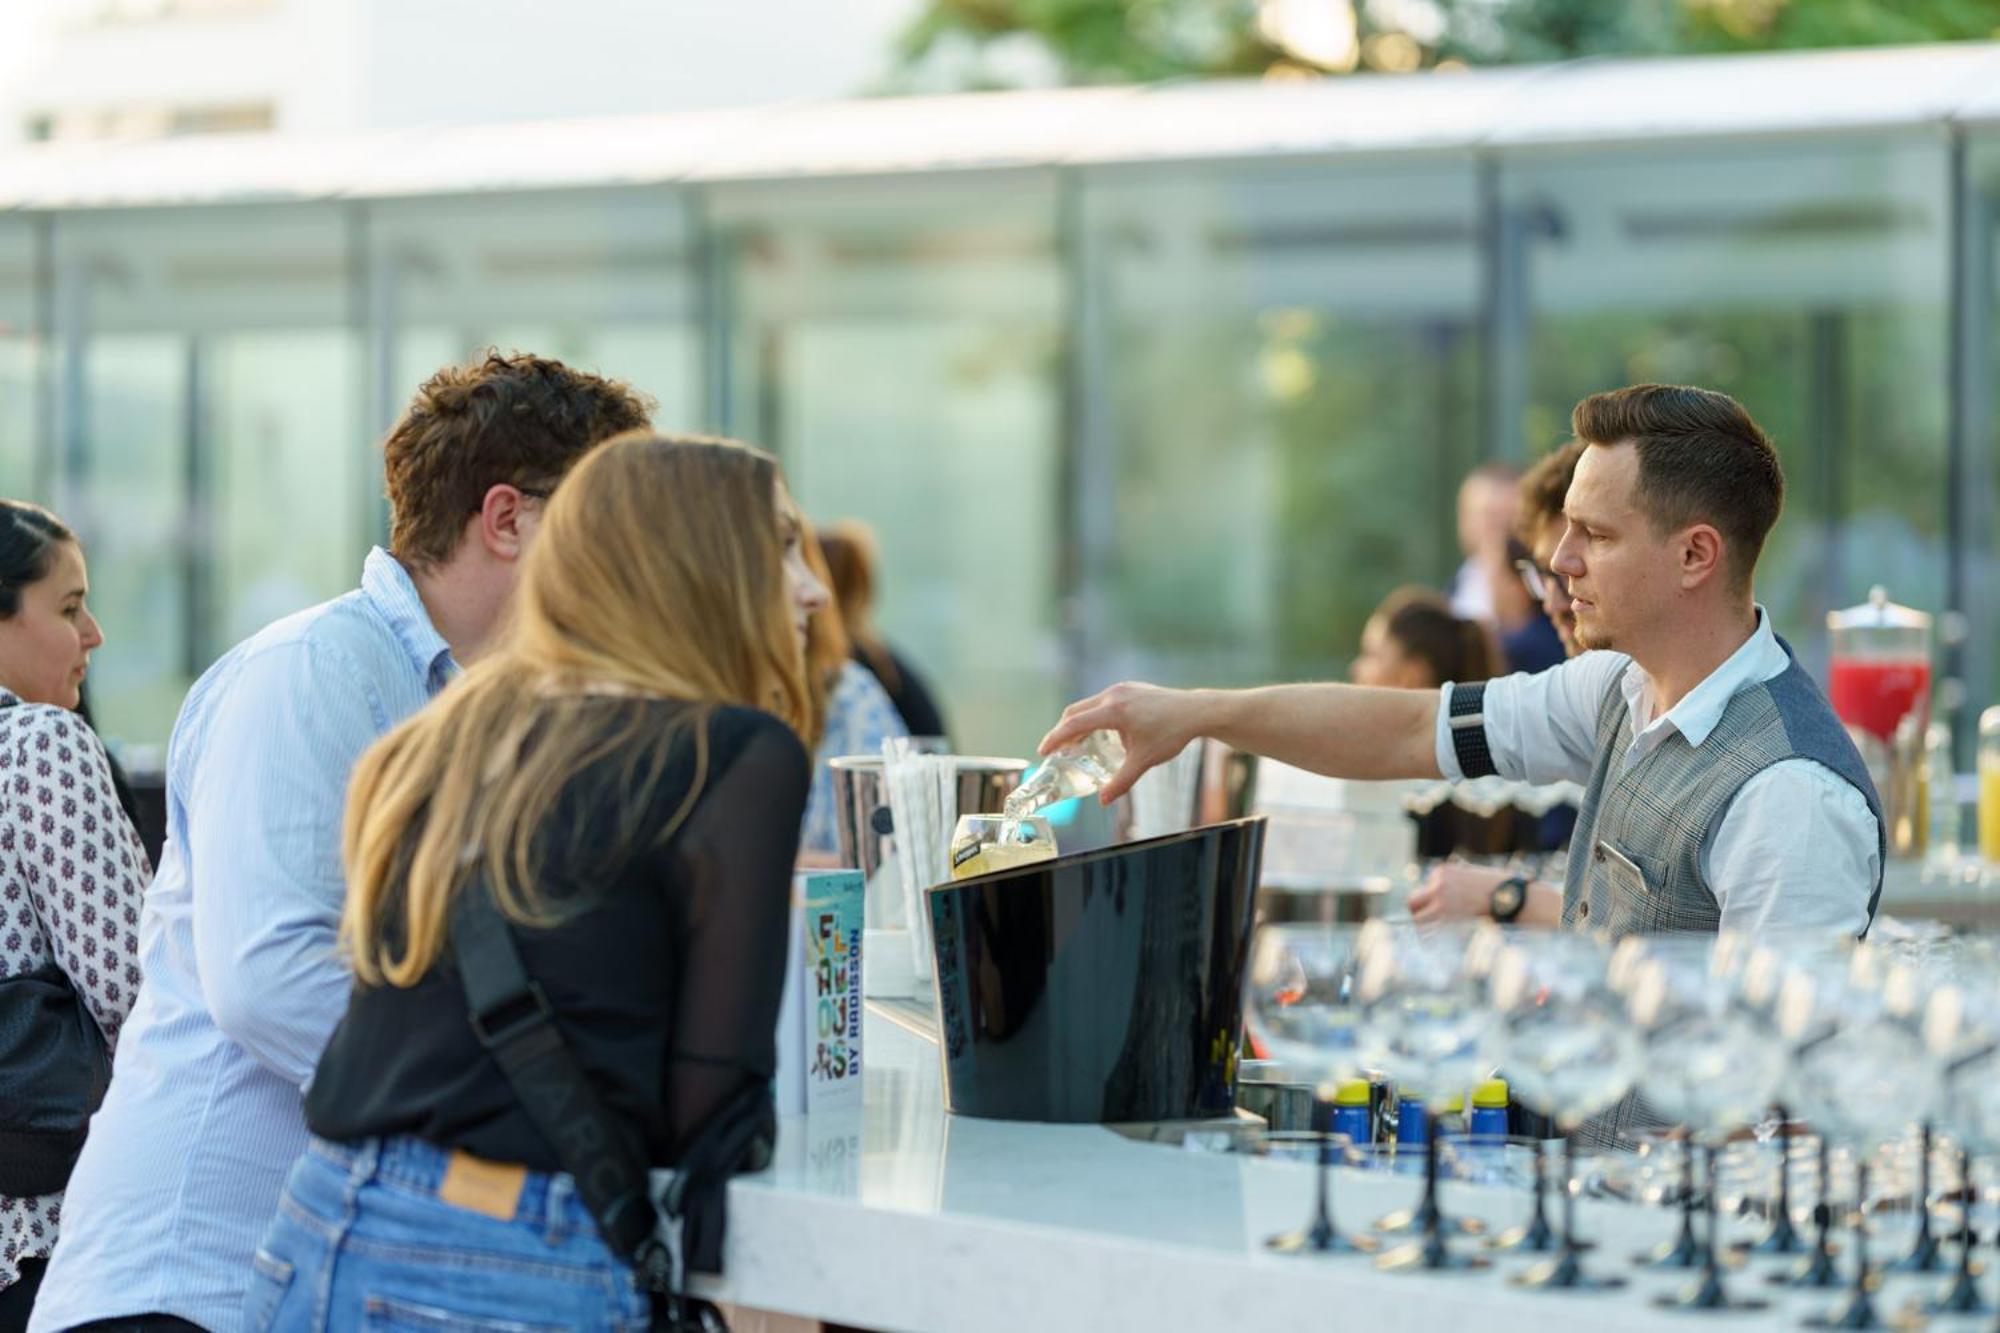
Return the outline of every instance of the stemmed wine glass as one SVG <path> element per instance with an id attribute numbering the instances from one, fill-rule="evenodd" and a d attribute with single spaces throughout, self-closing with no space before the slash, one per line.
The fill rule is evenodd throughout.
<path id="1" fill-rule="evenodd" d="M 1768 1300 L 1731 1296 L 1722 1284 L 1717 1161 L 1729 1132 L 1754 1121 L 1770 1105 L 1785 1068 L 1784 1049 L 1740 998 L 1742 946 L 1736 937 L 1648 937 L 1629 995 L 1629 1012 L 1643 1034 L 1647 1067 L 1641 1086 L 1648 1105 L 1683 1125 L 1692 1141 L 1707 1149 L 1707 1222 L 1698 1280 L 1681 1294 L 1657 1297 L 1655 1304 L 1692 1311 L 1715 1312 L 1765 1308 Z"/>
<path id="2" fill-rule="evenodd" d="M 1364 1072 L 1362 1016 L 1358 992 L 1360 927 L 1310 923 L 1261 926 L 1254 941 L 1248 979 L 1247 1019 L 1251 1031 L 1274 1059 L 1317 1076 L 1315 1118 L 1324 1126 L 1338 1085 Z M 1373 1253 L 1380 1245 L 1372 1236 L 1346 1236 L 1334 1225 L 1329 1167 L 1346 1145 L 1329 1132 L 1319 1138 L 1315 1212 L 1303 1227 L 1267 1239 L 1267 1247 L 1282 1253 Z"/>
<path id="3" fill-rule="evenodd" d="M 1575 1135 L 1582 1122 L 1616 1104 L 1632 1088 L 1643 1053 L 1620 999 L 1608 986 L 1608 955 L 1592 938 L 1553 932 L 1517 932 L 1502 948 L 1491 969 L 1489 987 L 1496 1018 L 1490 1037 L 1490 1055 L 1505 1072 L 1514 1095 L 1529 1107 L 1553 1118 L 1564 1137 L 1562 1244 L 1558 1255 L 1512 1278 L 1518 1286 L 1579 1292 L 1624 1286 L 1624 1278 L 1589 1275 L 1582 1269 L 1575 1229 Z"/>
<path id="4" fill-rule="evenodd" d="M 1361 966 L 1359 985 L 1369 1062 L 1429 1107 L 1447 1093 L 1473 1085 L 1489 1075 L 1493 1066 L 1485 1051 L 1485 1036 L 1492 1018 L 1468 955 L 1476 934 L 1462 925 L 1389 925 L 1377 919 L 1363 926 L 1358 944 Z M 1453 1252 L 1445 1242 L 1446 1227 L 1437 1202 L 1438 1166 L 1437 1134 L 1426 1136 L 1424 1197 L 1415 1215 L 1421 1229 L 1420 1238 L 1380 1257 L 1378 1265 L 1388 1271 L 1461 1271 L 1489 1266 L 1486 1258 Z"/>
<path id="5" fill-rule="evenodd" d="M 1971 1220 L 1978 1196 L 1973 1171 L 1974 1153 L 1990 1154 L 2000 1148 L 2000 978 L 1987 971 L 1958 976 L 1934 989 L 1926 1002 L 1923 1029 L 1925 1047 L 1940 1064 L 1941 1080 L 1939 1119 L 1958 1144 L 1959 1189 L 1963 1202 L 1959 1265 L 1951 1282 L 1925 1307 L 1933 1313 L 1980 1314 L 1990 1308 L 1977 1289 L 1973 1264 L 1977 1237 Z"/>
<path id="6" fill-rule="evenodd" d="M 1913 1122 L 1931 1118 L 1942 1099 L 1942 1075 L 1917 1033 L 1923 999 L 1919 978 L 1910 967 L 1893 963 L 1884 952 L 1866 943 L 1856 946 L 1844 970 L 1804 967 L 1785 980 L 1776 1013 L 1781 1032 L 1796 1043 L 1799 1034 L 1824 1031 L 1827 1035 L 1800 1047 L 1794 1063 L 1803 1106 L 1809 1108 L 1822 1133 L 1844 1140 L 1856 1161 L 1853 1286 L 1847 1299 L 1834 1309 L 1807 1322 L 1810 1327 L 1861 1329 L 1881 1326 L 1870 1289 L 1874 1274 L 1868 1259 L 1866 1209 L 1870 1160 L 1882 1147 L 1905 1132 Z"/>
<path id="7" fill-rule="evenodd" d="M 1831 939 L 1822 934 L 1816 938 L 1767 940 L 1752 955 L 1745 971 L 1744 990 L 1747 1003 L 1766 1018 L 1787 1054 L 1787 1068 L 1780 1087 L 1780 1099 L 1787 1107 L 1806 1107 L 1813 1093 L 1802 1084 L 1800 1071 L 1808 1066 L 1810 1052 L 1837 1033 L 1840 1015 L 1836 1006 L 1826 1006 L 1811 1012 L 1794 1012 L 1782 1023 L 1776 1013 L 1787 980 L 1798 972 L 1822 974 L 1830 984 L 1840 984 L 1854 943 L 1851 938 Z M 1812 1242 L 1806 1253 L 1790 1270 L 1770 1275 L 1772 1285 L 1801 1289 L 1834 1288 L 1842 1283 L 1830 1237 L 1834 1216 L 1832 1178 L 1832 1145 L 1824 1124 L 1810 1122 L 1816 1149 L 1816 1179 Z"/>

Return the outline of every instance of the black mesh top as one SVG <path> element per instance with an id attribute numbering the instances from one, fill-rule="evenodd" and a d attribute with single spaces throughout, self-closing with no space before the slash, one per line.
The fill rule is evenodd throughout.
<path id="1" fill-rule="evenodd" d="M 653 1166 L 668 1166 L 713 1112 L 748 1081 L 769 1079 L 774 1071 L 774 1031 L 783 983 L 791 883 L 811 765 L 800 740 L 776 718 L 752 710 L 722 707 L 711 714 L 708 776 L 696 805 L 668 842 L 651 846 L 685 799 L 695 771 L 694 733 L 688 732 L 648 794 L 651 835 L 617 847 L 609 799 L 633 781 L 630 755 L 615 752 L 577 775 L 560 794 L 542 842 L 542 894 L 564 906 L 566 916 L 551 930 L 514 927 L 525 966 L 544 990 L 566 1042 L 615 1117 L 641 1128 Z M 555 1172 L 562 1164 L 519 1107 L 503 1073 L 477 1042 L 450 951 L 414 988 L 358 987 L 320 1062 L 306 1099 L 307 1122 L 314 1133 L 337 1142 L 404 1133 L 485 1158 Z M 669 701 L 604 698 L 600 703 L 607 732 L 641 708 L 668 726 L 690 706 Z"/>

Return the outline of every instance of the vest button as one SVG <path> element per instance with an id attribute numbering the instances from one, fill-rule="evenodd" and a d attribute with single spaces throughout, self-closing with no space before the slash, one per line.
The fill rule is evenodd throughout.
<path id="1" fill-rule="evenodd" d="M 1603 863 L 1606 859 L 1606 854 L 1601 844 L 1592 848 L 1592 856 L 1593 860 L 1599 863 Z"/>
<path id="2" fill-rule="evenodd" d="M 1587 919 L 1590 914 L 1590 907 L 1587 901 L 1579 907 L 1579 919 Z"/>

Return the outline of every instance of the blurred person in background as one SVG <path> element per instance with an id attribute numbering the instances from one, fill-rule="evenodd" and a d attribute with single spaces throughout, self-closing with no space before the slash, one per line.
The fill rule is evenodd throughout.
<path id="1" fill-rule="evenodd" d="M 1447 681 L 1483 681 L 1500 673 L 1500 658 L 1490 630 L 1478 620 L 1456 616 L 1444 598 L 1426 588 L 1407 586 L 1391 592 L 1365 623 L 1360 650 L 1350 675 L 1356 685 L 1435 691 Z M 1510 850 L 1516 838 L 1512 812 L 1480 817 L 1447 801 L 1415 819 L 1418 828 L 1417 855 L 1426 859 L 1446 857 L 1456 851 L 1489 854 Z"/>
<path id="2" fill-rule="evenodd" d="M 1497 637 L 1502 661 L 1508 671 L 1540 671 L 1564 659 L 1561 640 L 1535 600 L 1522 585 L 1514 562 L 1528 554 L 1514 534 L 1520 502 L 1519 475 L 1510 465 L 1489 462 L 1467 475 L 1457 496 L 1457 535 L 1464 561 L 1454 575 L 1448 592 L 1453 614 L 1488 624 Z"/>
<path id="3" fill-rule="evenodd" d="M 67 1030 L 79 1005 L 112 1051 L 139 989 L 137 921 L 150 867 L 132 823 L 117 800 L 112 762 L 92 729 L 76 712 L 91 654 L 104 639 L 87 605 L 89 586 L 84 554 L 73 533 L 52 514 L 36 505 L 0 499 L 0 1007 L 33 1023 L 48 1022 L 58 1008 Z M 27 1101 L 20 1080 L 48 1078 L 52 1071 L 39 1064 L 33 1069 L 0 1067 L 0 1315 L 0 1333 L 24 1330 L 59 1230 L 63 1190 L 45 1188 L 70 1173 L 90 1108 L 79 1105 L 77 1124 L 61 1131 L 15 1122 L 10 1112 Z M 65 1055 L 81 1054 L 50 1033 L 45 1043 Z"/>
<path id="4" fill-rule="evenodd" d="M 884 740 L 913 735 L 882 684 L 855 652 L 836 592 L 809 620 L 806 658 L 812 722 L 807 738 L 815 747 L 813 776 L 800 847 L 801 864 L 823 868 L 839 864 L 837 805 L 830 759 L 854 755 L 881 756 Z M 814 575 L 831 590 L 838 584 L 815 533 L 806 532 L 803 556 Z"/>
<path id="5" fill-rule="evenodd" d="M 1521 479 L 1516 534 L 1526 551 L 1515 563 L 1524 587 L 1538 603 L 1560 638 L 1566 657 L 1573 657 L 1582 650 L 1576 638 L 1576 617 L 1566 578 L 1553 572 L 1554 557 L 1566 527 L 1563 504 L 1579 459 L 1587 446 L 1583 441 L 1572 439 L 1537 461 Z"/>
<path id="6" fill-rule="evenodd" d="M 1582 651 L 1575 637 L 1576 618 L 1566 579 L 1551 569 L 1567 523 L 1562 507 L 1578 461 L 1587 446 L 1574 438 L 1537 461 L 1520 480 L 1516 536 L 1527 552 L 1515 561 L 1522 586 L 1535 598 L 1560 637 L 1567 658 Z M 1434 867 L 1408 900 L 1412 915 L 1419 921 L 1472 918 L 1492 915 L 1497 894 L 1504 912 L 1520 895 L 1524 921 L 1548 923 L 1560 912 L 1561 887 L 1511 869 L 1452 860 Z M 1566 804 L 1552 808 L 1539 822 L 1539 845 L 1552 851 L 1567 845 L 1577 818 L 1576 808 Z"/>
<path id="7" fill-rule="evenodd" d="M 486 652 L 501 623 L 546 502 L 565 473 L 604 438 L 647 423 L 649 404 L 625 386 L 537 356 L 493 354 L 428 379 L 383 443 L 391 547 L 369 552 L 357 591 L 282 619 L 228 652 L 194 684 L 172 731 L 168 756 L 168 843 L 142 911 L 144 986 L 119 1044 L 112 1083 L 69 1185 L 62 1236 L 50 1261 L 31 1329 L 232 1330 L 241 1326 L 255 1247 L 275 1211 L 286 1173 L 307 1142 L 302 1092 L 345 1005 L 350 979 L 335 949 L 345 886 L 338 835 L 349 775 L 360 753 Z"/>
<path id="8" fill-rule="evenodd" d="M 912 736 L 948 737 L 948 727 L 928 683 L 904 656 L 894 651 L 880 636 L 875 620 L 880 564 L 879 546 L 870 527 L 856 520 L 846 520 L 818 529 L 817 536 L 832 582 L 832 588 L 854 657 L 880 681 Z"/>
<path id="9" fill-rule="evenodd" d="M 291 1173 L 244 1312 L 249 1330 L 383 1327 L 624 1329 L 648 1327 L 648 1298 L 629 1259 L 638 1243 L 593 1189 L 573 1132 L 550 1139 L 549 1116 L 629 1142 L 638 1189 L 646 1168 L 682 1170 L 687 1210 L 719 1245 L 728 1174 L 765 1165 L 774 1142 L 775 1026 L 786 966 L 793 866 L 809 775 L 803 652 L 807 620 L 829 597 L 803 559 L 802 526 L 772 458 L 735 442 L 633 435 L 610 442 L 581 462 L 551 502 L 522 574 L 517 611 L 497 650 L 360 759 L 349 798 L 344 846 L 351 882 L 340 934 L 355 971 L 351 999 L 312 1080 L 305 1111 L 314 1139 Z M 586 1121 L 573 1099 L 531 1110 L 474 1023 L 469 976 L 488 966 L 470 943 L 497 928 L 549 1010 L 544 1023 L 603 1106 Z M 532 1077 L 546 1084 L 553 1065 L 537 1055 Z M 689 1263 L 710 1266 L 685 1232 Z"/>

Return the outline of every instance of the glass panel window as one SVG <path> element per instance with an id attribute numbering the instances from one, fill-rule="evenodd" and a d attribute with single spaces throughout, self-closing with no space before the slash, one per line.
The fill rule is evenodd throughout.
<path id="1" fill-rule="evenodd" d="M 48 497 L 38 495 L 36 417 L 38 398 L 36 376 L 38 346 L 35 323 L 36 261 L 33 231 L 28 223 L 0 218 L 0 496 L 44 500 Z"/>
<path id="2" fill-rule="evenodd" d="M 76 323 L 65 335 L 76 350 L 76 376 L 64 431 L 75 518 L 91 558 L 95 608 L 107 638 L 93 669 L 92 708 L 106 736 L 123 742 L 164 743 L 188 685 L 220 653 L 267 622 L 355 586 L 367 531 L 370 443 L 359 427 L 358 341 L 348 322 L 352 299 L 345 213 L 326 206 L 187 210 L 64 217 L 57 228 L 59 305 Z"/>
<path id="3" fill-rule="evenodd" d="M 1948 221 L 1948 159 L 1942 139 L 1864 138 L 1823 145 L 1622 149 L 1615 155 L 1524 156 L 1506 166 L 1506 204 L 1527 232 L 1533 327 L 1531 393 L 1520 433 L 1536 447 L 1565 437 L 1570 409 L 1582 395 L 1635 382 L 1693 383 L 1727 392 L 1742 402 L 1776 442 L 1787 479 L 1786 509 L 1757 566 L 1757 591 L 1784 635 L 1824 680 L 1826 610 L 1863 601 L 1871 585 L 1883 584 L 1897 601 L 1935 612 L 1944 600 Z"/>
<path id="4" fill-rule="evenodd" d="M 493 199 L 408 201 L 381 205 L 372 212 L 370 261 L 392 352 L 379 429 L 387 427 L 423 380 L 443 365 L 468 362 L 489 347 L 544 355 L 630 383 L 658 401 L 655 423 L 663 429 L 698 429 L 703 425 L 701 328 L 696 316 L 696 280 L 687 220 L 679 197 L 664 191 L 636 190 Z"/>
<path id="5" fill-rule="evenodd" d="M 1087 301 L 1095 427 L 1086 448 L 1108 455 L 1114 507 L 1086 521 L 1108 525 L 1091 543 L 1104 634 L 1087 669 L 1094 682 L 1131 674 L 1174 683 L 1246 683 L 1343 674 L 1373 606 L 1398 583 L 1445 584 L 1457 561 L 1451 500 L 1461 475 L 1478 460 L 1476 336 L 1481 285 L 1474 172 L 1469 160 L 1422 168 L 1210 170 L 1093 182 L 1086 191 Z"/>
<path id="6" fill-rule="evenodd" d="M 1046 180 L 1006 185 L 934 183 L 724 193 L 716 202 L 728 269 L 733 275 L 732 430 L 780 452 L 802 505 L 816 522 L 860 518 L 877 530 L 883 558 L 880 618 L 885 638 L 932 680 L 961 750 L 1022 754 L 1051 723 L 1062 692 L 1055 597 L 1062 550 L 1058 440 L 1060 279 L 1055 250 L 1053 194 Z"/>

